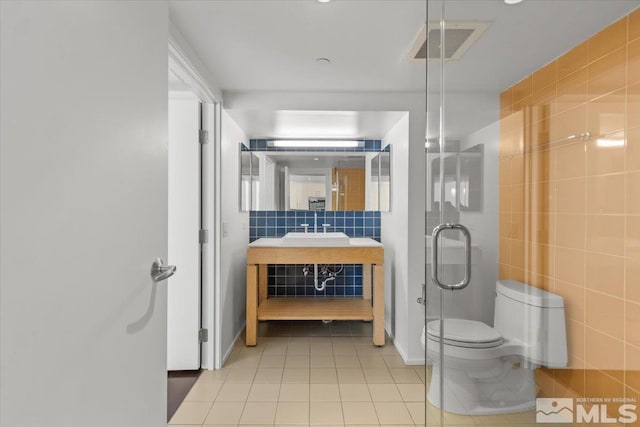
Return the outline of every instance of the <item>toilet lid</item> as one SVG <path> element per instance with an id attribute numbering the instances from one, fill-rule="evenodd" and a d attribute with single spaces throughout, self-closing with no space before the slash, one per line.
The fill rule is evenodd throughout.
<path id="1" fill-rule="evenodd" d="M 503 339 L 499 332 L 493 328 L 481 322 L 462 319 L 444 319 L 444 343 L 452 345 L 466 347 L 483 348 L 494 347 L 502 344 Z M 432 339 L 440 341 L 440 320 L 432 321 L 427 324 L 427 335 Z"/>

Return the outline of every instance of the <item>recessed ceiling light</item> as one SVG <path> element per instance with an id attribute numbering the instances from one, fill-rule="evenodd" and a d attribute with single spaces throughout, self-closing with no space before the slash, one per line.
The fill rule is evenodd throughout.
<path id="1" fill-rule="evenodd" d="M 504 2 L 508 5 L 514 5 L 522 2 L 524 0 L 504 0 Z"/>
<path id="2" fill-rule="evenodd" d="M 317 0 L 318 2 L 323 3 L 328 3 L 332 0 Z"/>
<path id="3" fill-rule="evenodd" d="M 331 64 L 331 60 L 328 58 L 324 57 L 320 57 L 315 59 L 316 63 L 322 64 L 325 65 Z"/>

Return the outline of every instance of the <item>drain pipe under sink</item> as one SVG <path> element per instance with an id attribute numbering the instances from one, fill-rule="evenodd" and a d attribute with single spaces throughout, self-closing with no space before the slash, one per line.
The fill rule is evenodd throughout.
<path id="1" fill-rule="evenodd" d="M 314 287 L 317 291 L 321 291 L 325 290 L 326 286 L 326 283 L 329 279 L 324 280 L 322 283 L 319 283 L 318 278 L 318 264 L 314 264 Z"/>

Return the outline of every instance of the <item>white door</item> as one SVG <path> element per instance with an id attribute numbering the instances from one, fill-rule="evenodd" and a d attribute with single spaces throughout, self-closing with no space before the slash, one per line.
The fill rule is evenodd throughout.
<path id="1" fill-rule="evenodd" d="M 0 290 L 0 425 L 8 427 L 113 427 L 158 427 L 166 424 L 166 283 L 151 284 L 150 266 L 155 257 L 167 258 L 167 57 L 168 5 L 163 2 L 1 2 L 0 7 L 0 198 L 1 213 Z"/>
<path id="2" fill-rule="evenodd" d="M 175 275 L 168 279 L 168 315 L 167 370 L 196 370 L 200 368 L 200 345 L 199 340 L 200 318 L 200 283 L 201 277 L 199 233 L 201 220 L 200 197 L 201 186 L 199 133 L 200 127 L 200 102 L 191 92 L 169 92 L 169 194 L 168 263 L 179 266 Z"/>

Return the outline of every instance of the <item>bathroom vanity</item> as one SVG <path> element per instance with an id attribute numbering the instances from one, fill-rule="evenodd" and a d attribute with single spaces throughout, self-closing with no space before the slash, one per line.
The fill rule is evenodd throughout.
<path id="1" fill-rule="evenodd" d="M 353 238 L 335 239 L 321 233 L 310 233 L 300 236 L 305 233 L 289 233 L 293 235 L 280 238 L 262 238 L 250 243 L 247 251 L 246 346 L 255 346 L 257 342 L 257 321 L 276 320 L 354 320 L 373 321 L 373 345 L 383 346 L 385 342 L 384 319 L 384 250 L 382 244 L 370 238 Z M 267 297 L 267 269 L 269 264 L 363 264 L 363 297 Z"/>

